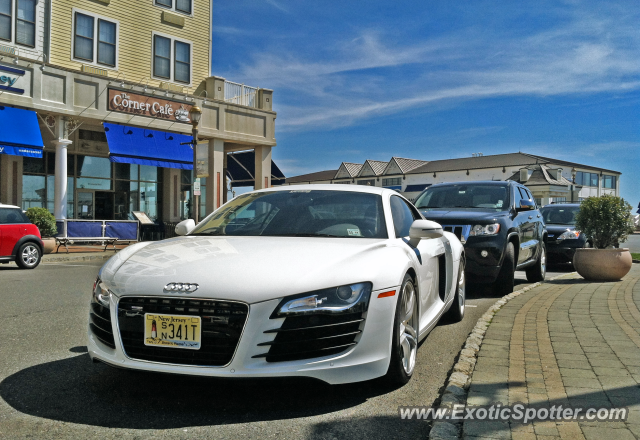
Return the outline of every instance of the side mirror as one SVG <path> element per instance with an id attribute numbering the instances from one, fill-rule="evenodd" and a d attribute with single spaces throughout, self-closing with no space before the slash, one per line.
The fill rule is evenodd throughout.
<path id="1" fill-rule="evenodd" d="M 533 210 L 535 209 L 535 203 L 532 201 L 522 199 L 524 200 L 521 200 L 519 205 L 516 209 L 517 212 Z"/>
<path id="2" fill-rule="evenodd" d="M 443 236 L 443 231 L 442 226 L 438 223 L 433 221 L 425 220 L 416 220 L 411 224 L 409 236 L 410 237 L 409 244 L 416 247 L 421 239 L 427 239 L 438 238 Z"/>
<path id="3" fill-rule="evenodd" d="M 175 228 L 175 233 L 178 235 L 183 236 L 189 234 L 195 227 L 195 221 L 192 219 L 187 219 L 177 224 Z"/>

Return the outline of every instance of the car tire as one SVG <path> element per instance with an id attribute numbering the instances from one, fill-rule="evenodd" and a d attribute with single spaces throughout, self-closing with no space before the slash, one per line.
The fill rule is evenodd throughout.
<path id="1" fill-rule="evenodd" d="M 38 245 L 32 242 L 26 242 L 21 245 L 18 250 L 16 257 L 16 262 L 18 266 L 24 269 L 33 269 L 38 266 L 41 260 L 42 253 Z"/>
<path id="2" fill-rule="evenodd" d="M 493 289 L 496 295 L 503 296 L 513 292 L 514 288 L 515 260 L 515 254 L 513 242 L 509 242 L 507 245 L 501 268 L 497 278 L 493 285 Z"/>
<path id="3" fill-rule="evenodd" d="M 541 243 L 540 255 L 539 255 L 535 265 L 531 267 L 526 269 L 526 277 L 529 282 L 537 282 L 544 281 L 546 273 L 546 263 L 547 265 L 546 256 L 546 247 L 544 243 Z"/>
<path id="4" fill-rule="evenodd" d="M 418 325 L 417 298 L 414 282 L 410 275 L 406 274 L 399 292 L 394 322 L 390 360 L 390 364 L 385 378 L 390 384 L 397 385 L 403 385 L 409 382 L 413 374 L 415 367 L 417 355 L 418 338 L 417 329 Z"/>
<path id="5" fill-rule="evenodd" d="M 457 286 L 454 298 L 449 310 L 445 314 L 444 318 L 446 322 L 454 323 L 462 321 L 465 312 L 466 290 L 466 281 L 464 269 L 465 269 L 465 260 L 461 258 L 457 280 Z"/>

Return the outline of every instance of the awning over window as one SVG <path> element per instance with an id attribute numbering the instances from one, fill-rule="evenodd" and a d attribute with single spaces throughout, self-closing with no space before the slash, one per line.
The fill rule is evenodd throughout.
<path id="1" fill-rule="evenodd" d="M 232 153 L 228 154 L 227 159 L 227 173 L 231 180 L 231 187 L 241 187 L 254 186 L 255 166 L 255 155 L 254 151 L 246 151 L 248 152 Z M 271 185 L 281 185 L 285 183 L 285 176 L 273 161 L 271 163 Z"/>
<path id="2" fill-rule="evenodd" d="M 432 185 L 430 184 L 415 184 L 413 185 L 407 185 L 404 191 L 405 192 L 420 192 Z"/>
<path id="3" fill-rule="evenodd" d="M 193 169 L 193 151 L 190 145 L 181 145 L 181 143 L 193 141 L 191 136 L 109 123 L 103 123 L 109 147 L 111 162 L 136 164 L 189 170 Z"/>
<path id="4" fill-rule="evenodd" d="M 26 110 L 0 105 L 0 154 L 6 154 L 29 157 L 42 158 L 43 142 L 36 112 L 30 110 Z"/>

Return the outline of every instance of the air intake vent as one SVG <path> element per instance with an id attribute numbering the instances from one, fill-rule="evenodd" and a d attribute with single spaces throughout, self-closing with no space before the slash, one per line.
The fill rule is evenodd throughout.
<path id="1" fill-rule="evenodd" d="M 121 299 L 118 305 L 118 319 L 123 347 L 127 356 L 134 359 L 174 364 L 205 366 L 224 366 L 231 362 L 242 333 L 248 314 L 248 305 L 236 302 L 208 300 L 169 298 L 127 297 Z M 150 313 L 200 316 L 202 320 L 201 348 L 197 350 L 189 350 L 174 348 L 145 346 L 144 341 L 144 313 Z"/>
<path id="2" fill-rule="evenodd" d="M 364 323 L 363 312 L 354 313 L 332 314 L 318 314 L 287 317 L 281 328 L 267 331 L 264 333 L 277 333 L 274 341 L 257 344 L 260 346 L 269 347 L 269 352 L 252 357 L 257 358 L 264 357 L 267 362 L 276 362 L 309 359 L 338 354 L 355 345 L 357 336 L 361 333 Z"/>
<path id="3" fill-rule="evenodd" d="M 89 327 L 94 336 L 101 342 L 110 348 L 115 349 L 115 345 L 112 324 L 110 315 L 110 311 L 111 310 L 94 301 L 92 295 L 92 300 L 90 306 Z"/>

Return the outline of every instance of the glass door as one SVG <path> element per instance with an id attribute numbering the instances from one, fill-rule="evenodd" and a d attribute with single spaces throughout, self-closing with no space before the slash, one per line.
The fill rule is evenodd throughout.
<path id="1" fill-rule="evenodd" d="M 77 218 L 79 219 L 94 220 L 94 191 L 83 191 L 77 190 Z"/>

